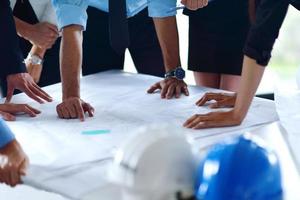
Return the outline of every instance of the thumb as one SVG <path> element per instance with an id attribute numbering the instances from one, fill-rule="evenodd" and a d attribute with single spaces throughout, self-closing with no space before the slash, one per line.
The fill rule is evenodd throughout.
<path id="1" fill-rule="evenodd" d="M 15 121 L 16 117 L 15 119 L 15 116 L 11 115 L 11 114 L 6 112 L 0 111 L 0 114 L 5 121 Z"/>
<path id="2" fill-rule="evenodd" d="M 6 98 L 5 103 L 9 103 L 11 101 L 14 91 L 14 87 L 8 82 L 7 90 L 7 94 Z"/>

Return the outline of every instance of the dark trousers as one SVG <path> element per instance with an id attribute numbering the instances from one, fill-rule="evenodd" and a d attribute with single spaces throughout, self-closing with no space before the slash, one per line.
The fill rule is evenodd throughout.
<path id="1" fill-rule="evenodd" d="M 111 69 L 123 69 L 124 65 L 124 55 L 121 56 L 114 52 L 110 45 L 109 34 L 108 14 L 97 9 L 89 7 L 88 10 L 88 20 L 87 29 L 84 33 L 84 40 L 83 44 L 84 50 L 83 67 L 82 71 L 83 75 L 87 75 Z M 135 16 L 128 19 L 130 36 L 130 43 L 129 50 L 135 66 L 138 72 L 140 73 L 163 77 L 165 73 L 162 54 L 156 33 L 153 21 L 148 15 L 147 8 Z"/>

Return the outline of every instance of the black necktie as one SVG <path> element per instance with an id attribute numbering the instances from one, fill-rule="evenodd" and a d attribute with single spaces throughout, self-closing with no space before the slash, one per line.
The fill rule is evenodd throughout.
<path id="1" fill-rule="evenodd" d="M 109 14 L 110 38 L 110 42 L 113 49 L 120 55 L 124 54 L 125 50 L 129 45 L 129 35 L 127 17 L 126 4 L 126 0 L 109 0 Z"/>
<path id="2" fill-rule="evenodd" d="M 21 20 L 26 22 L 30 24 L 35 24 L 39 22 L 37 17 L 29 1 L 30 0 L 17 0 L 13 10 L 13 15 Z"/>

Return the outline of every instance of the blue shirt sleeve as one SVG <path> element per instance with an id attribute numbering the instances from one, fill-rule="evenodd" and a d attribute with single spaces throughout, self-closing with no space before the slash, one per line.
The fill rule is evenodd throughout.
<path id="1" fill-rule="evenodd" d="M 178 11 L 174 10 L 171 12 L 172 8 L 176 7 L 177 3 L 177 1 L 175 0 L 147 0 L 148 2 L 148 8 L 149 16 L 151 17 L 155 17 L 160 18 L 174 16 L 178 13 L 176 12 Z"/>
<path id="2" fill-rule="evenodd" d="M 7 125 L 6 124 L 1 118 L 0 120 L 0 148 L 4 147 L 4 146 L 10 142 L 15 139 L 14 135 Z"/>
<path id="3" fill-rule="evenodd" d="M 56 13 L 59 30 L 66 26 L 71 25 L 78 25 L 82 26 L 84 30 L 86 29 L 87 19 L 87 14 L 86 9 L 87 11 L 88 4 L 86 0 L 52 0 L 53 5 Z"/>

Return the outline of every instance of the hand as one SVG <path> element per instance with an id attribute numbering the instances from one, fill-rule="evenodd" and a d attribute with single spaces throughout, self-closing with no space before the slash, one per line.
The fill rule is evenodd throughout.
<path id="1" fill-rule="evenodd" d="M 30 74 L 33 79 L 35 83 L 38 83 L 40 79 L 42 71 L 43 66 L 41 65 L 34 65 L 31 63 L 26 63 L 27 70 L 29 74 Z"/>
<path id="2" fill-rule="evenodd" d="M 94 115 L 94 108 L 89 104 L 77 97 L 70 97 L 72 98 L 68 98 L 56 107 L 57 113 L 60 118 L 67 119 L 73 119 L 78 118 L 82 121 L 84 121 L 84 115 L 87 111 L 89 115 L 89 117 L 93 117 Z"/>
<path id="3" fill-rule="evenodd" d="M 26 104 L 0 104 L 0 114 L 4 120 L 9 121 L 15 121 L 15 117 L 14 115 L 21 113 L 25 113 L 29 115 L 31 117 L 36 117 L 38 113 L 39 114 L 41 113 L 40 111 Z"/>
<path id="4" fill-rule="evenodd" d="M 201 99 L 196 102 L 197 107 L 198 106 L 202 106 L 205 105 L 206 102 L 213 100 L 217 102 L 211 104 L 209 107 L 212 108 L 232 107 L 235 105 L 236 97 L 236 93 L 231 94 L 229 93 L 206 93 Z"/>
<path id="5" fill-rule="evenodd" d="M 16 140 L 14 140 L 8 144 L 0 150 L 0 181 L 1 183 L 5 183 L 13 187 L 20 183 L 21 183 L 21 176 L 25 176 L 29 164 L 29 160 L 19 144 Z"/>
<path id="6" fill-rule="evenodd" d="M 184 127 L 188 128 L 197 129 L 211 128 L 220 127 L 235 126 L 240 125 L 243 119 L 240 117 L 239 113 L 238 113 L 233 110 L 232 111 L 224 112 L 213 112 L 206 114 L 197 114 L 188 119 L 184 124 Z"/>
<path id="7" fill-rule="evenodd" d="M 181 0 L 181 4 L 185 5 L 188 9 L 192 10 L 196 10 L 200 8 L 202 8 L 208 5 L 208 0 Z"/>
<path id="8" fill-rule="evenodd" d="M 6 103 L 9 103 L 11 100 L 15 89 L 18 89 L 26 94 L 31 98 L 40 103 L 44 103 L 43 99 L 44 100 L 48 102 L 52 102 L 52 98 L 37 85 L 32 78 L 28 73 L 20 73 L 16 74 L 12 74 L 7 76 L 7 82 L 8 86 L 7 87 L 7 92 Z"/>
<path id="9" fill-rule="evenodd" d="M 59 36 L 59 32 L 56 26 L 47 22 L 42 22 L 30 26 L 29 30 L 28 30 L 26 35 L 24 37 L 28 40 L 34 45 L 38 46 L 39 48 L 48 49 L 52 47 L 56 40 Z"/>
<path id="10" fill-rule="evenodd" d="M 153 93 L 157 90 L 161 90 L 161 98 L 165 98 L 170 99 L 174 96 L 177 98 L 179 98 L 181 94 L 182 93 L 183 93 L 187 96 L 189 95 L 189 91 L 188 90 L 187 85 L 183 80 L 179 80 L 175 78 L 167 78 L 169 79 L 165 79 L 159 82 L 158 82 L 152 86 L 150 88 L 147 92 L 152 94 Z"/>

